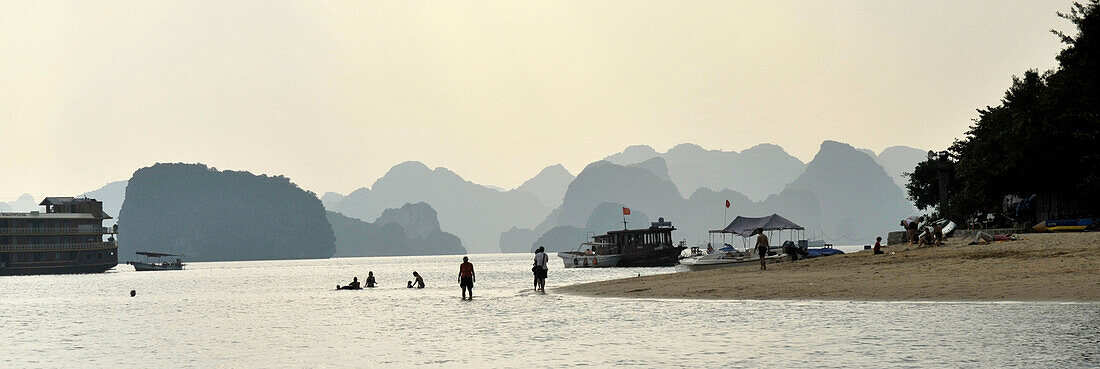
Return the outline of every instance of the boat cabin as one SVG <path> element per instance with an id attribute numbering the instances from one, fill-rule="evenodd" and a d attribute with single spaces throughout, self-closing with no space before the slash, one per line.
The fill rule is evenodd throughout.
<path id="1" fill-rule="evenodd" d="M 658 222 L 652 222 L 650 228 L 638 229 L 627 229 L 615 231 L 610 231 L 606 234 L 595 236 L 593 242 L 589 243 L 593 248 L 595 254 L 605 255 L 612 254 L 624 254 L 644 250 L 652 250 L 664 246 L 673 247 L 673 241 L 671 233 L 676 229 L 669 221 L 659 218 Z"/>

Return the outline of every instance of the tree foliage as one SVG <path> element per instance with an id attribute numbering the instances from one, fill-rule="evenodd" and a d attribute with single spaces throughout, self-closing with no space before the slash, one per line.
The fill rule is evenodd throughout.
<path id="1" fill-rule="evenodd" d="M 947 202 L 940 211 L 947 216 L 959 220 L 979 211 L 998 211 L 1006 195 L 1027 196 L 1034 194 L 1069 194 L 1088 202 L 1093 210 L 1097 201 L 1096 189 L 1100 187 L 1100 91 L 1100 66 L 1097 47 L 1100 34 L 1100 2 L 1093 0 L 1084 4 L 1075 3 L 1070 12 L 1058 14 L 1073 23 L 1078 30 L 1075 36 L 1052 30 L 1067 46 L 1056 56 L 1060 66 L 1048 72 L 1029 70 L 1019 77 L 1013 77 L 1013 84 L 1006 92 L 999 105 L 978 110 L 978 117 L 962 139 L 956 141 L 947 151 L 949 159 L 945 166 L 951 173 Z M 932 160 L 918 165 L 910 177 L 907 187 L 910 197 L 921 210 L 938 204 L 938 177 Z"/>

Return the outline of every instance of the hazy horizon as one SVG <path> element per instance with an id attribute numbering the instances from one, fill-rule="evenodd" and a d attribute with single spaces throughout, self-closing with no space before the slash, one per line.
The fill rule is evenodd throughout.
<path id="1" fill-rule="evenodd" d="M 511 189 L 550 165 L 561 163 L 575 175 L 587 164 L 635 144 L 648 145 L 661 152 L 686 141 L 711 149 L 739 151 L 760 143 L 773 143 L 807 163 L 823 140 L 836 140 L 878 152 L 892 145 L 941 150 L 965 132 L 978 108 L 997 104 L 1013 77 L 1029 69 L 1051 69 L 1062 46 L 1049 29 L 1072 31 L 1070 23 L 1055 16 L 1072 5 L 1064 1 L 967 2 L 721 3 L 608 2 L 595 4 L 490 2 L 473 5 L 454 3 L 243 3 L 192 2 L 56 4 L 18 1 L 0 4 L 0 92 L 0 136 L 8 157 L 0 162 L 0 198 L 76 195 L 128 177 L 137 169 L 159 162 L 201 162 L 217 168 L 287 176 L 308 191 L 346 193 L 372 183 L 394 165 L 408 160 L 450 169 L 475 183 Z"/>

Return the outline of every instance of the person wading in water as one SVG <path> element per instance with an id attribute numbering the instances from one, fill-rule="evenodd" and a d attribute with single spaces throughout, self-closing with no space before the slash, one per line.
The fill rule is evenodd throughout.
<path id="1" fill-rule="evenodd" d="M 535 275 L 535 290 L 538 291 L 545 292 L 545 280 L 547 277 L 548 265 L 547 267 L 548 257 L 544 251 L 544 247 L 540 246 L 536 251 L 533 266 L 533 271 Z"/>
<path id="2" fill-rule="evenodd" d="M 467 290 L 469 290 L 469 299 L 472 300 L 473 296 L 472 290 L 475 279 L 475 275 L 473 265 L 468 261 L 468 257 L 464 256 L 463 258 L 463 262 L 460 266 L 459 277 L 459 283 L 462 290 L 462 297 L 465 301 Z"/>
<path id="3" fill-rule="evenodd" d="M 751 233 L 757 236 L 756 246 L 756 250 L 758 254 L 760 262 L 760 270 L 766 270 L 766 257 L 770 246 L 769 241 L 766 235 L 764 235 L 762 228 L 758 228 Z"/>

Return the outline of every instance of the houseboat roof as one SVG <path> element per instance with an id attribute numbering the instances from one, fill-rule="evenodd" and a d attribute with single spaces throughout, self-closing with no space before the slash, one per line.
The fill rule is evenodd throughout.
<path id="1" fill-rule="evenodd" d="M 620 234 L 635 234 L 658 233 L 670 232 L 676 229 L 672 224 L 671 221 L 665 221 L 664 218 L 659 218 L 659 222 L 652 222 L 650 228 L 616 230 L 607 232 L 607 235 Z"/>
<path id="2" fill-rule="evenodd" d="M 46 197 L 38 204 L 42 206 L 53 205 L 61 205 L 72 202 L 74 201 L 74 197 Z"/>

